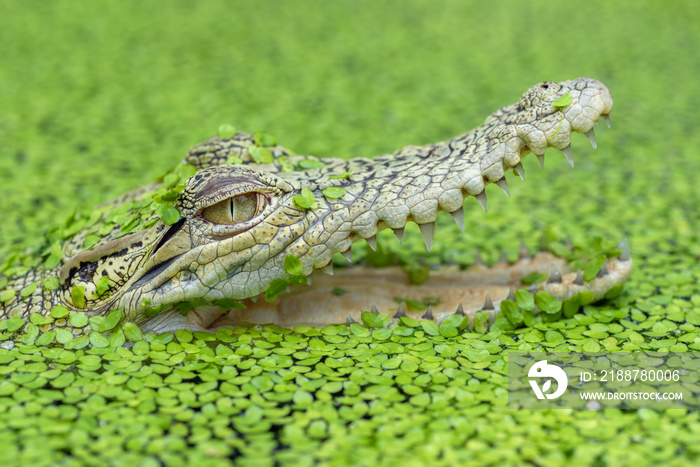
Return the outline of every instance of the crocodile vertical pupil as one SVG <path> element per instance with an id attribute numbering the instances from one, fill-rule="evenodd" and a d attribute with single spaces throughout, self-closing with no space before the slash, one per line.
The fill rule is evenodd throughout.
<path id="1" fill-rule="evenodd" d="M 250 193 L 226 199 L 205 209 L 202 214 L 205 219 L 215 224 L 232 225 L 247 221 L 258 213 L 258 196 L 254 193 Z"/>

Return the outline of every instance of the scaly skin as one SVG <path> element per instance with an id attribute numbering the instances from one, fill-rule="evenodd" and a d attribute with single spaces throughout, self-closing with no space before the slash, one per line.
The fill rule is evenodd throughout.
<path id="1" fill-rule="evenodd" d="M 540 159 L 549 146 L 563 150 L 572 164 L 570 147 L 572 132 L 586 133 L 594 144 L 592 128 L 600 115 L 607 119 L 614 105 L 609 91 L 597 80 L 584 78 L 558 83 L 541 83 L 527 90 L 518 103 L 502 108 L 487 118 L 483 125 L 448 141 L 423 147 L 409 146 L 392 154 L 370 159 L 324 159 L 320 168 L 289 171 L 282 170 L 303 160 L 319 162 L 314 158 L 297 156 L 278 145 L 270 148 L 270 163 L 256 163 L 259 153 L 248 151 L 254 137 L 241 131 L 229 139 L 214 138 L 192 149 L 183 162 L 197 168 L 174 203 L 183 218 L 169 227 L 144 207 L 160 183 L 129 194 L 110 204 L 91 226 L 69 235 L 62 243 L 63 257 L 58 266 L 47 271 L 40 265 L 20 277 L 11 277 L 6 289 L 16 293 L 0 305 L 0 316 L 6 318 L 18 313 L 25 317 L 32 312 L 47 314 L 56 304 L 91 315 L 104 315 L 116 308 L 124 310 L 128 319 L 148 329 L 147 310 L 160 309 L 158 329 L 188 326 L 171 307 L 184 303 L 214 303 L 226 299 L 241 300 L 261 295 L 275 280 L 289 276 L 283 264 L 289 254 L 300 259 L 305 277 L 330 265 L 333 253 L 348 253 L 353 242 L 364 239 L 375 248 L 377 231 L 391 227 L 401 239 L 408 221 L 417 222 L 429 250 L 433 242 L 434 224 L 439 211 L 448 211 L 464 231 L 463 203 L 466 197 L 475 196 L 486 210 L 485 185 L 495 182 L 508 194 L 504 173 L 511 168 L 523 176 L 521 157 L 532 151 Z M 607 260 L 602 275 L 586 283 L 574 274 L 561 277 L 555 271 L 549 281 L 538 286 L 562 300 L 587 289 L 599 300 L 612 286 L 623 283 L 629 276 L 632 264 L 626 252 L 619 258 Z M 117 226 L 90 248 L 81 252 L 103 222 L 117 217 L 119 207 L 127 204 L 141 216 L 132 221 L 145 230 L 125 235 Z M 30 283 L 57 276 L 60 288 L 52 291 L 40 286 L 24 299 L 20 291 Z M 316 206 L 306 209 L 298 206 L 303 187 L 314 193 Z M 346 194 L 336 199 L 322 194 L 329 187 L 343 188 Z M 108 278 L 109 292 L 98 293 L 97 281 L 104 276 Z M 552 104 L 567 93 L 573 101 L 562 109 Z M 75 294 L 76 286 L 84 288 L 85 304 Z M 232 155 L 240 160 L 238 165 L 226 165 Z M 36 254 L 47 256 L 47 248 Z M 139 209 L 132 207 L 142 199 Z"/>

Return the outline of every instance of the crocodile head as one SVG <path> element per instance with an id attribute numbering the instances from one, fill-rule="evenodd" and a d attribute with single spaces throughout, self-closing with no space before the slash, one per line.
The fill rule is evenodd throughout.
<path id="1" fill-rule="evenodd" d="M 310 276 L 315 269 L 330 269 L 335 252 L 349 256 L 352 243 L 363 239 L 376 249 L 376 232 L 391 227 L 400 239 L 409 220 L 418 224 L 428 249 L 432 244 L 437 213 L 447 210 L 464 231 L 464 199 L 472 195 L 487 209 L 485 185 L 495 183 L 508 194 L 505 175 L 510 168 L 524 178 L 521 158 L 532 151 L 542 162 L 547 148 L 561 149 L 573 167 L 571 140 L 573 132 L 584 133 L 595 147 L 593 127 L 601 115 L 607 122 L 614 103 L 608 89 L 595 79 L 581 78 L 560 83 L 545 82 L 528 89 L 517 103 L 496 111 L 479 127 L 448 141 L 422 147 L 407 147 L 392 154 L 370 159 L 319 159 L 296 156 L 279 146 L 264 147 L 251 135 L 240 132 L 227 138 L 216 137 L 192 149 L 184 161 L 193 171 L 173 192 L 160 187 L 159 199 L 174 202 L 175 218 L 159 220 L 148 208 L 152 193 L 159 185 L 128 195 L 111 205 L 97 223 L 144 208 L 150 215 L 134 221 L 144 229 L 131 235 L 116 227 L 87 251 L 78 251 L 91 235 L 83 231 L 63 245 L 65 258 L 56 270 L 60 286 L 49 302 L 102 315 L 117 307 L 127 312 L 128 318 L 145 327 L 160 330 L 185 326 L 206 328 L 230 301 L 255 298 L 276 282 L 291 276 L 284 262 L 290 255 L 300 260 L 301 276 Z M 606 260 L 606 273 L 584 283 L 579 274 L 560 275 L 565 263 L 553 269 L 550 280 L 538 286 L 562 300 L 585 289 L 599 298 L 630 275 L 631 263 L 625 253 L 621 259 Z M 503 278 L 552 267 L 553 258 L 528 259 L 495 274 Z M 321 308 L 322 322 L 342 320 L 349 310 Z M 36 300 L 23 309 L 36 312 Z M 191 311 L 186 319 L 179 311 Z M 131 210 L 121 208 L 128 200 Z"/>

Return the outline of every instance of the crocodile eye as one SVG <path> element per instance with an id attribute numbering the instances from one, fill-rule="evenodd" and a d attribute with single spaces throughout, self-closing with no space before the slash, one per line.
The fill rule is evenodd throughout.
<path id="1" fill-rule="evenodd" d="M 265 197 L 261 194 L 257 193 L 249 193 L 225 199 L 203 210 L 202 216 L 207 220 L 215 224 L 232 225 L 238 224 L 249 220 L 260 213 L 264 209 L 266 201 Z"/>

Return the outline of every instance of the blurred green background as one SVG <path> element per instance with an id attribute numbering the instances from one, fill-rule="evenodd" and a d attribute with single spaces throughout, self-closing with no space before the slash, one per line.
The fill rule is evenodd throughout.
<path id="1" fill-rule="evenodd" d="M 149 182 L 179 161 L 188 148 L 211 136 L 221 123 L 231 123 L 243 131 L 267 130 L 298 153 L 337 157 L 368 156 L 389 152 L 408 144 L 425 144 L 449 138 L 480 124 L 493 110 L 513 102 L 532 84 L 590 75 L 608 85 L 615 100 L 611 131 L 599 126 L 597 151 L 581 136 L 574 137 L 575 170 L 570 170 L 562 154 L 551 150 L 543 172 L 532 156 L 525 159 L 526 183 L 510 176 L 512 199 L 507 200 L 496 188 L 488 188 L 490 211 L 485 215 L 474 200 L 467 200 L 468 232 L 457 245 L 454 226 L 437 232 L 435 254 L 439 259 L 473 253 L 473 246 L 499 246 L 516 256 L 520 236 L 534 249 L 544 227 L 583 243 L 601 234 L 612 245 L 625 234 L 630 239 L 636 269 L 623 300 L 609 306 L 633 317 L 618 321 L 645 336 L 636 348 L 698 350 L 700 338 L 687 314 L 700 310 L 699 226 L 700 118 L 700 3 L 688 1 L 485 2 L 469 1 L 287 1 L 283 2 L 205 1 L 0 2 L 0 243 L 5 245 L 38 235 L 80 206 L 92 206 Z M 365 415 L 365 429 L 334 445 L 338 456 L 362 453 L 356 461 L 380 462 L 382 450 L 413 463 L 480 465 L 508 462 L 559 465 L 564 462 L 589 465 L 693 462 L 698 413 L 680 411 L 510 412 L 488 398 L 504 395 L 482 388 L 472 392 L 482 408 L 445 423 L 446 416 L 424 414 L 416 419 L 425 439 L 409 441 L 401 452 L 389 448 L 373 415 Z M 585 340 L 633 351 L 628 335 L 602 336 L 587 327 L 583 335 L 565 337 L 573 351 Z M 459 448 L 443 440 L 459 426 L 466 431 Z M 483 252 L 488 259 L 496 260 L 498 249 Z M 327 449 L 320 459 L 334 457 Z"/>
<path id="2" fill-rule="evenodd" d="M 240 129 L 269 131 L 298 152 L 324 156 L 368 156 L 389 152 L 407 144 L 424 144 L 451 137 L 475 126 L 497 108 L 515 101 L 524 90 L 537 82 L 593 76 L 608 85 L 616 100 L 612 131 L 599 131 L 600 151 L 594 153 L 583 138 L 574 141 L 577 170 L 560 175 L 565 165 L 559 154 L 548 157 L 547 171 L 531 175 L 532 183 L 516 187 L 514 204 L 545 201 L 533 209 L 551 209 L 539 189 L 562 178 L 571 193 L 597 196 L 604 189 L 645 179 L 647 197 L 669 187 L 673 168 L 685 165 L 688 176 L 698 164 L 688 153 L 697 149 L 698 67 L 698 6 L 692 2 L 584 2 L 571 5 L 553 2 L 339 2 L 130 2 L 57 2 L 0 2 L 0 210 L 3 214 L 0 235 L 4 242 L 36 233 L 70 213 L 75 205 L 94 205 L 146 183 L 179 161 L 188 148 L 212 135 L 220 123 L 230 122 Z M 614 168 L 631 171 L 613 182 L 605 177 Z M 639 199 L 626 199 L 629 207 L 644 208 Z"/>

